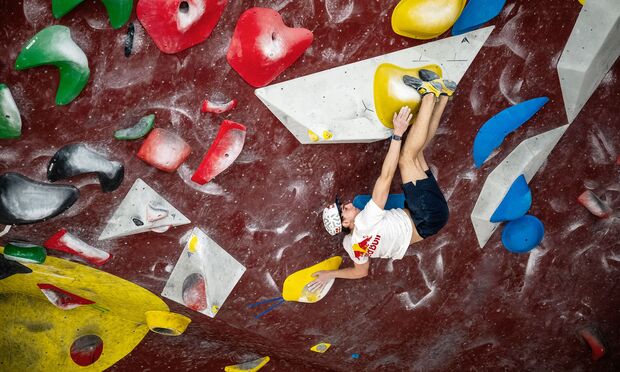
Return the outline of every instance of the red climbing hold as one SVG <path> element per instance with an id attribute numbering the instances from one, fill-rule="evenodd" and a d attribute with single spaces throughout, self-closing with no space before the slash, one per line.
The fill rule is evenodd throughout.
<path id="1" fill-rule="evenodd" d="M 246 82 L 255 87 L 266 86 L 303 54 L 313 41 L 313 35 L 311 31 L 303 28 L 289 28 L 283 22 L 280 14 L 271 9 L 261 8 L 251 8 L 243 13 L 238 20 L 227 55 L 228 62 Z"/>
<path id="2" fill-rule="evenodd" d="M 190 146 L 180 137 L 176 134 L 164 129 L 156 128 L 151 131 L 139 150 L 137 156 L 142 160 L 156 168 L 166 172 L 173 172 L 185 161 L 190 154 L 191 150 Z"/>
<path id="3" fill-rule="evenodd" d="M 49 249 L 56 250 L 72 254 L 83 258 L 89 262 L 99 266 L 102 265 L 112 258 L 112 255 L 89 245 L 75 236 L 69 233 L 64 229 L 61 230 L 48 239 L 47 241 L 43 243 L 44 247 Z"/>
<path id="4" fill-rule="evenodd" d="M 233 99 L 228 102 L 214 102 L 207 99 L 202 102 L 201 111 L 204 113 L 210 113 L 219 114 L 224 113 L 230 111 L 235 108 L 237 104 L 237 100 Z"/>
<path id="5" fill-rule="evenodd" d="M 213 143 L 207 152 L 200 165 L 192 176 L 192 181 L 202 185 L 208 182 L 214 177 L 230 166 L 240 154 L 244 144 L 246 132 L 246 126 L 232 121 L 224 120 L 221 125 L 218 133 Z"/>
<path id="6" fill-rule="evenodd" d="M 595 332 L 587 328 L 585 328 L 578 332 L 588 344 L 591 348 L 592 352 L 592 359 L 595 361 L 603 357 L 606 351 L 604 346 L 600 338 L 595 335 Z"/>
<path id="7" fill-rule="evenodd" d="M 184 1 L 178 0 L 140 0 L 136 7 L 137 16 L 140 21 L 159 49 L 164 53 L 173 54 L 193 46 L 206 40 L 218 22 L 229 0 L 188 0 Z"/>
<path id="8" fill-rule="evenodd" d="M 619 154 L 616 161 L 616 165 L 620 165 L 620 154 Z"/>
<path id="9" fill-rule="evenodd" d="M 588 209 L 591 213 L 600 218 L 609 218 L 613 210 L 593 192 L 591 190 L 587 190 L 578 197 L 578 202 Z"/>
<path id="10" fill-rule="evenodd" d="M 198 273 L 193 273 L 187 277 L 184 281 L 182 289 L 182 298 L 186 306 L 195 311 L 203 311 L 208 307 L 207 301 L 206 284 L 203 276 Z"/>
<path id="11" fill-rule="evenodd" d="M 59 288 L 54 285 L 43 283 L 36 284 L 41 290 L 48 300 L 54 305 L 59 308 L 63 310 L 69 310 L 75 308 L 79 306 L 84 305 L 94 304 L 95 302 L 76 295 Z"/>

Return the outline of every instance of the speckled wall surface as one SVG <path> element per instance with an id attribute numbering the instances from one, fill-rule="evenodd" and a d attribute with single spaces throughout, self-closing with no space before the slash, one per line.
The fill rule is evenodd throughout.
<path id="1" fill-rule="evenodd" d="M 393 34 L 389 17 L 397 1 L 343 0 L 231 1 L 209 40 L 172 56 L 161 53 L 132 14 L 137 36 L 131 57 L 122 54 L 126 28 L 111 30 L 102 2 L 89 0 L 58 21 L 52 17 L 49 0 L 0 0 L 0 81 L 8 85 L 21 112 L 24 127 L 21 139 L 0 142 L 0 172 L 17 171 L 37 180 L 45 180 L 46 163 L 61 145 L 82 141 L 126 166 L 125 180 L 117 191 L 104 195 L 92 177 L 80 177 L 70 181 L 82 191 L 79 201 L 66 213 L 45 223 L 15 227 L 0 242 L 21 238 L 40 244 L 63 226 L 90 243 L 115 255 L 102 269 L 160 294 L 182 248 L 180 238 L 196 224 L 248 269 L 214 320 L 167 300 L 170 307 L 194 320 L 184 335 L 175 338 L 150 335 L 112 370 L 212 370 L 267 354 L 273 358 L 264 370 L 589 370 L 618 370 L 620 366 L 620 230 L 617 217 L 600 221 L 575 201 L 584 190 L 592 189 L 617 211 L 620 206 L 620 166 L 615 164 L 620 148 L 618 64 L 613 67 L 530 184 L 534 200 L 531 212 L 543 221 L 547 233 L 539 249 L 528 255 L 515 255 L 503 249 L 498 231 L 482 251 L 478 247 L 469 216 L 488 173 L 524 139 L 567 123 L 555 66 L 581 8 L 578 0 L 509 1 L 500 16 L 490 23 L 497 26 L 465 76 L 453 101 L 449 105 L 428 157 L 451 207 L 451 219 L 442 233 L 410 248 L 406 257 L 401 261 L 373 260 L 369 277 L 356 281 L 338 280 L 327 297 L 317 304 L 288 303 L 257 321 L 248 304 L 278 295 L 286 275 L 334 255 L 346 255 L 338 239 L 323 232 L 320 212 L 336 193 L 348 198 L 371 191 L 388 143 L 302 146 L 272 115 L 226 61 L 225 55 L 238 15 L 254 5 L 279 10 L 286 24 L 313 30 L 315 40 L 304 56 L 277 78 L 278 82 L 422 43 Z M 84 91 L 67 107 L 53 104 L 58 78 L 55 68 L 43 67 L 17 72 L 13 66 L 20 49 L 36 32 L 51 24 L 65 24 L 89 59 L 91 78 Z M 110 215 L 139 176 L 194 222 L 161 234 L 149 233 L 101 242 L 96 240 Z M 122 142 L 112 139 L 113 130 L 131 125 L 147 113 L 156 113 L 156 126 L 177 132 L 192 146 L 192 154 L 178 172 L 169 174 L 157 170 L 135 157 L 141 141 Z M 480 169 L 474 168 L 470 150 L 478 127 L 502 108 L 540 95 L 552 99 L 538 115 L 505 141 L 500 152 Z M 192 186 L 189 177 L 214 139 L 223 117 L 248 126 L 245 148 L 234 165 L 200 190 Z M 576 334 L 585 325 L 599 329 L 609 350 L 605 358 L 592 363 L 589 349 Z M 239 107 L 221 117 L 200 113 L 200 101 L 215 93 L 239 100 Z M 334 344 L 326 354 L 314 354 L 309 348 L 322 340 Z"/>

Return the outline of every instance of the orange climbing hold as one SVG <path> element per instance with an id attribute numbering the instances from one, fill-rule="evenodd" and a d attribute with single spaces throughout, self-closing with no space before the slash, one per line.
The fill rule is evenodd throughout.
<path id="1" fill-rule="evenodd" d="M 595 331 L 585 328 L 578 332 L 588 344 L 592 351 L 592 360 L 596 361 L 604 356 L 606 352 L 605 346 L 603 344 L 600 338 L 595 335 Z"/>

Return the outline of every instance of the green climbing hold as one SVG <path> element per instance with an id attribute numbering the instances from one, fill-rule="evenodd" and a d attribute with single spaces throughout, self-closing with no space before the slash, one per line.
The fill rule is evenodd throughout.
<path id="1" fill-rule="evenodd" d="M 124 25 L 129 20 L 133 6 L 133 0 L 101 0 L 106 8 L 110 21 L 111 26 L 115 29 L 117 29 Z M 71 10 L 84 1 L 85 0 L 52 0 L 52 12 L 55 18 L 60 18 L 70 12 Z"/>
<path id="2" fill-rule="evenodd" d="M 150 132 L 154 125 L 155 114 L 151 114 L 141 118 L 138 123 L 133 126 L 129 128 L 121 129 L 114 132 L 114 138 L 120 140 L 133 140 L 141 138 L 145 136 Z"/>
<path id="3" fill-rule="evenodd" d="M 56 104 L 60 105 L 64 105 L 69 103 L 78 96 L 85 86 L 88 81 L 90 74 L 87 57 L 77 44 L 72 40 L 69 28 L 59 25 L 54 25 L 46 28 L 37 33 L 24 47 L 17 58 L 15 66 L 17 70 L 22 70 L 43 65 L 53 65 L 59 68 L 60 80 L 56 97 Z"/>
<path id="4" fill-rule="evenodd" d="M 46 257 L 46 251 L 43 247 L 24 242 L 9 242 L 4 248 L 4 254 L 5 258 L 9 260 L 22 262 L 29 263 L 36 263 L 41 264 L 45 261 Z"/>
<path id="5" fill-rule="evenodd" d="M 21 134 L 21 119 L 19 111 L 8 87 L 4 84 L 0 84 L 0 139 L 10 139 L 19 138 Z"/>

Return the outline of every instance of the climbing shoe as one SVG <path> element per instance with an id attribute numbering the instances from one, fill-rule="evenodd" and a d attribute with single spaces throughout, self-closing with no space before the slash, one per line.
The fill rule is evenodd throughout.
<path id="1" fill-rule="evenodd" d="M 422 70 L 419 70 L 418 74 L 421 80 L 431 82 L 429 81 L 437 80 L 441 78 L 438 74 L 433 71 L 425 69 L 420 69 Z"/>
<path id="2" fill-rule="evenodd" d="M 442 91 L 443 86 L 439 80 L 425 81 L 419 78 L 408 75 L 403 75 L 403 82 L 408 86 L 413 88 L 417 90 L 420 95 L 423 96 L 430 93 L 438 97 Z"/>
<path id="3" fill-rule="evenodd" d="M 457 85 L 454 81 L 450 80 L 442 79 L 444 80 L 437 80 L 437 82 L 441 84 L 442 88 L 440 94 L 441 95 L 445 95 L 451 98 L 453 94 L 456 89 Z"/>

